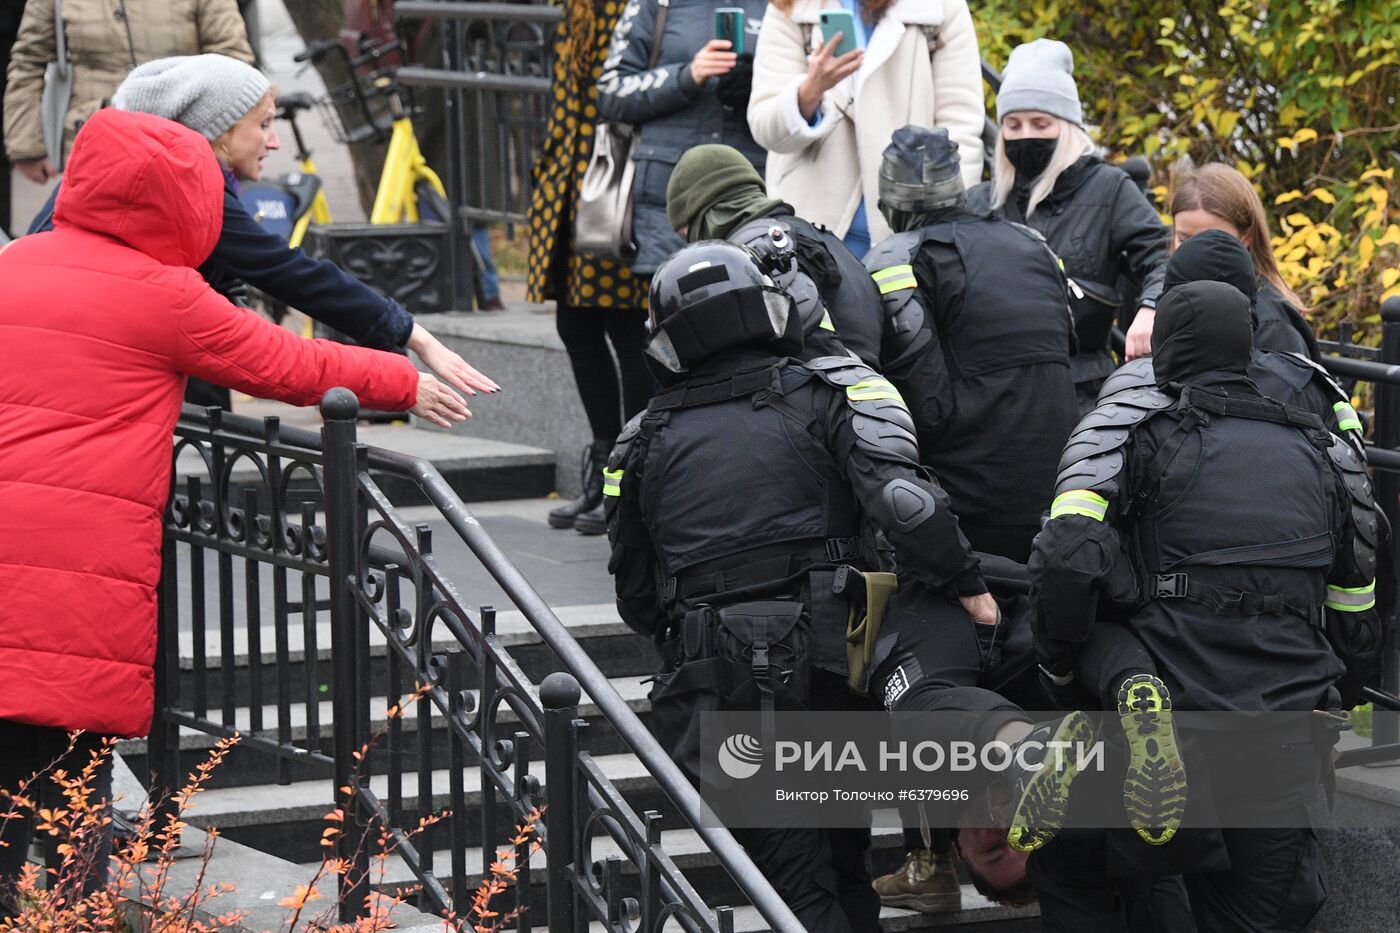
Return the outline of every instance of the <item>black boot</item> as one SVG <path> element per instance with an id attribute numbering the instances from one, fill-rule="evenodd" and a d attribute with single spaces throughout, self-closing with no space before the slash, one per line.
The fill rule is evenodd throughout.
<path id="1" fill-rule="evenodd" d="M 575 522 L 575 530 L 581 534 L 593 536 L 605 534 L 607 529 L 604 508 L 601 502 L 596 508 L 579 514 Z"/>
<path id="2" fill-rule="evenodd" d="M 607 440 L 596 440 L 583 449 L 581 457 L 581 471 L 582 493 L 569 503 L 551 511 L 548 516 L 548 522 L 551 527 L 562 529 L 574 527 L 578 516 L 596 509 L 601 511 L 603 480 L 602 472 L 613 443 Z"/>

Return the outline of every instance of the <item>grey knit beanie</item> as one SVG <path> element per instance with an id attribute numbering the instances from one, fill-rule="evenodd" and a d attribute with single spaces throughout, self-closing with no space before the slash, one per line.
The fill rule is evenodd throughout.
<path id="1" fill-rule="evenodd" d="M 227 131 L 257 105 L 270 88 L 270 80 L 255 68 L 233 58 L 218 53 L 162 58 L 145 63 L 132 70 L 113 95 L 112 103 L 117 109 L 151 114 L 178 122 L 213 141 Z"/>
<path id="2" fill-rule="evenodd" d="M 1002 85 L 996 97 L 998 123 L 1008 114 L 1020 111 L 1042 111 L 1079 125 L 1083 125 L 1083 112 L 1073 73 L 1073 56 L 1069 46 L 1057 40 L 1042 38 L 1021 45 L 1012 50 L 1003 74 Z"/>

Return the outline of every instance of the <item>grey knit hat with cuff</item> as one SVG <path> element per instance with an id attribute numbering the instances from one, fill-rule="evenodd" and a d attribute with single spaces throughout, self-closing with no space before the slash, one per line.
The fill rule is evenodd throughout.
<path id="1" fill-rule="evenodd" d="M 111 102 L 117 109 L 150 114 L 175 121 L 213 141 L 225 133 L 256 106 L 271 87 L 269 79 L 255 68 L 236 59 L 218 54 L 202 54 L 194 56 L 168 57 L 147 62 L 132 70 L 115 92 Z"/>
<path id="2" fill-rule="evenodd" d="M 1042 111 L 1079 125 L 1083 125 L 1083 111 L 1073 73 L 1073 54 L 1066 44 L 1057 40 L 1042 38 L 1016 47 L 1010 54 L 996 98 L 998 123 L 1008 114 L 1023 111 Z"/>

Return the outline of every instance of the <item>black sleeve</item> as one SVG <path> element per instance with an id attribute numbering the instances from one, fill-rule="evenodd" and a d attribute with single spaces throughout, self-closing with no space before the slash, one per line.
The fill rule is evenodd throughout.
<path id="1" fill-rule="evenodd" d="M 919 287 L 912 290 L 911 300 L 917 302 L 923 311 L 924 323 L 921 337 L 887 333 L 884 350 L 892 355 L 885 364 L 885 372 L 899 387 L 915 419 L 921 448 L 937 442 L 955 415 L 956 403 L 951 376 L 942 344 L 942 335 L 949 327 L 947 304 L 928 301 L 926 297 L 965 290 L 965 280 L 960 263 L 940 262 L 932 247 L 925 246 L 915 257 L 913 268 Z"/>
<path id="2" fill-rule="evenodd" d="M 634 632 L 651 637 L 659 630 L 662 620 L 663 608 L 657 586 L 658 562 L 653 544 L 644 522 L 640 505 L 643 451 L 627 441 L 620 441 L 609 460 L 604 476 L 604 509 L 611 551 L 608 569 L 614 578 L 617 606 L 620 617 Z"/>
<path id="3" fill-rule="evenodd" d="M 1124 275 L 1140 289 L 1139 306 L 1154 307 L 1161 294 L 1170 244 L 1169 234 L 1153 206 L 1127 175 L 1114 169 L 1119 178 L 1118 190 L 1112 214 L 1111 243 L 1114 254 L 1120 257 L 1120 268 Z"/>
<path id="4" fill-rule="evenodd" d="M 202 271 L 237 278 L 369 347 L 386 350 L 401 348 L 408 341 L 413 325 L 413 317 L 396 302 L 376 292 L 329 261 L 313 259 L 299 249 L 294 249 L 259 225 L 231 192 L 225 192 L 223 231 Z"/>
<path id="5" fill-rule="evenodd" d="M 597 107 L 602 119 L 634 125 L 684 108 L 699 96 L 702 88 L 692 78 L 688 60 L 683 62 L 660 62 L 656 68 L 649 68 L 656 24 L 657 0 L 629 0 L 613 33 L 603 72 L 598 82 Z"/>
<path id="6" fill-rule="evenodd" d="M 846 398 L 824 385 L 817 399 L 827 398 L 822 426 L 838 467 L 868 519 L 885 534 L 897 553 L 899 571 L 932 587 L 963 596 L 988 592 L 976 559 L 952 509 L 949 497 L 917 462 L 918 454 L 910 415 L 889 381 L 874 375 L 857 385 L 845 388 Z"/>

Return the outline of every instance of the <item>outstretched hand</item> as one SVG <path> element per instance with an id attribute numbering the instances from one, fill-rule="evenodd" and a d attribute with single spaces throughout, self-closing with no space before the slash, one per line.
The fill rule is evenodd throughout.
<path id="1" fill-rule="evenodd" d="M 417 354 L 423 363 L 445 382 L 469 396 L 482 392 L 496 392 L 500 390 L 499 385 L 467 363 L 460 355 L 445 346 L 419 324 L 415 324 L 406 347 Z"/>
<path id="2" fill-rule="evenodd" d="M 471 413 L 465 402 L 453 389 L 438 381 L 436 377 L 429 373 L 420 372 L 416 404 L 409 410 L 412 414 L 430 421 L 440 427 L 447 428 L 470 417 Z"/>

